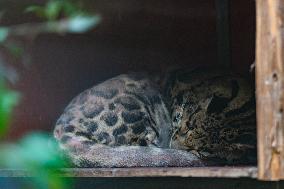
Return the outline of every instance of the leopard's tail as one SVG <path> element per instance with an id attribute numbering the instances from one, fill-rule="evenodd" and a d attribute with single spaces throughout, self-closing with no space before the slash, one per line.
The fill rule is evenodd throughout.
<path id="1" fill-rule="evenodd" d="M 128 146 L 110 147 L 101 145 L 103 146 L 93 146 L 86 149 L 73 151 L 68 153 L 68 155 L 74 166 L 79 167 L 91 168 L 96 167 L 110 168 L 127 167 L 174 167 L 205 166 L 206 163 L 193 154 L 189 152 L 184 151 L 175 149 L 165 149 L 154 147 L 132 146 Z"/>

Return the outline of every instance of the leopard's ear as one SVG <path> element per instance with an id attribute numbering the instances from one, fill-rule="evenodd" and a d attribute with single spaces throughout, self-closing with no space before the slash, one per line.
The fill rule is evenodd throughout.
<path id="1" fill-rule="evenodd" d="M 148 79 L 152 82 L 151 83 L 155 85 L 155 87 L 158 87 L 158 89 L 161 89 L 161 81 L 163 80 L 164 72 L 161 68 L 160 70 L 156 71 L 158 70 L 141 71 L 137 72 L 132 71 L 128 71 L 127 74 L 129 76 L 137 78 L 137 77 L 142 78 Z"/>

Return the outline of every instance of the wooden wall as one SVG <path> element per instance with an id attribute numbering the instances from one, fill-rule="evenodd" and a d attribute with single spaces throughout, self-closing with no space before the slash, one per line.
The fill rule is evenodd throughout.
<path id="1" fill-rule="evenodd" d="M 284 179 L 284 111 L 284 95 L 283 91 L 284 85 L 284 42 L 283 34 L 284 11 L 284 2 L 280 0 L 259 0 L 257 3 L 257 27 L 256 72 L 256 80 L 257 88 L 256 92 L 257 100 L 258 146 L 258 178 L 264 180 L 277 180 Z"/>

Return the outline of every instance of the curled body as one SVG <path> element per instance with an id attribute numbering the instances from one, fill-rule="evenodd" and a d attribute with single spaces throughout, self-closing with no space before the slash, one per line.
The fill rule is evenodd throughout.
<path id="1" fill-rule="evenodd" d="M 244 78 L 216 69 L 208 69 L 198 68 L 196 69 L 180 69 L 167 75 L 163 85 L 157 85 L 154 79 L 147 75 L 138 73 L 120 75 L 105 81 L 83 92 L 72 100 L 58 120 L 54 130 L 54 135 L 62 150 L 67 154 L 76 167 L 139 167 L 156 166 L 154 167 L 219 165 L 228 164 L 252 164 L 256 162 L 256 141 L 255 108 L 254 90 Z"/>
<path id="2" fill-rule="evenodd" d="M 79 167 L 116 167 L 149 166 L 160 166 L 197 165 L 203 164 L 193 155 L 171 149 L 163 150 L 169 147 L 171 124 L 169 113 L 166 107 L 162 96 L 159 91 L 159 87 L 152 82 L 148 77 L 143 74 L 125 74 L 113 78 L 84 91 L 72 100 L 56 123 L 54 131 L 54 135 L 60 146 L 68 155 L 75 165 Z M 128 161 L 130 157 L 133 161 Z"/>

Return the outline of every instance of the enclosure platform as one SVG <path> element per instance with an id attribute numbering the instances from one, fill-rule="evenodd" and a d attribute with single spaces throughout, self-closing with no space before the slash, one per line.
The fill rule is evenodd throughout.
<path id="1" fill-rule="evenodd" d="M 201 167 L 195 168 L 197 167 L 185 168 L 173 167 L 171 168 L 70 168 L 60 169 L 58 172 L 59 176 L 68 177 L 208 177 L 231 178 L 238 178 L 242 177 L 255 178 L 257 177 L 257 167 Z M 0 172 L 0 177 L 30 177 L 34 176 L 30 172 L 25 170 L 21 170 L 1 169 Z"/>

